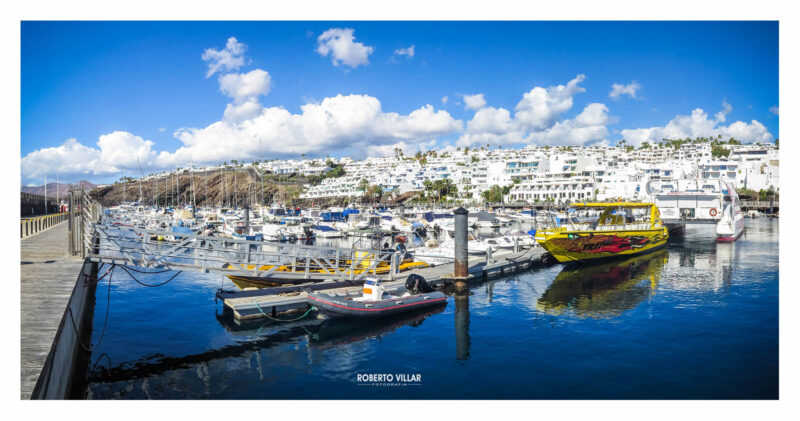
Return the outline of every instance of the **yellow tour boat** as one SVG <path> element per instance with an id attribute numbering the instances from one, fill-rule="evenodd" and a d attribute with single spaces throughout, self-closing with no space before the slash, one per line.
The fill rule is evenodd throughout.
<path id="1" fill-rule="evenodd" d="M 535 239 L 560 262 L 565 263 L 634 255 L 650 252 L 665 246 L 669 235 L 667 227 L 663 225 L 658 208 L 652 203 L 616 202 L 618 203 L 593 203 L 573 204 L 569 210 L 603 210 L 597 220 L 590 223 L 579 223 L 576 218 L 569 218 L 565 221 L 559 221 L 558 226 L 538 229 L 535 234 Z"/>

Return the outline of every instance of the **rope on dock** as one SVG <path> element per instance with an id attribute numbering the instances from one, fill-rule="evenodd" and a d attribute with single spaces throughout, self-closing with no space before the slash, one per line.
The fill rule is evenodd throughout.
<path id="1" fill-rule="evenodd" d="M 257 301 L 253 301 L 256 307 L 263 315 L 272 320 L 282 322 L 290 322 L 297 321 L 303 318 L 309 314 L 312 311 L 317 309 L 316 307 L 312 306 L 302 315 L 300 317 L 293 319 L 283 320 L 285 319 L 278 319 L 273 317 L 269 315 L 265 312 L 263 310 L 259 305 Z"/>
<path id="2" fill-rule="evenodd" d="M 75 333 L 77 342 L 85 351 L 90 353 L 99 346 L 102 341 L 107 325 L 110 303 L 110 294 L 111 282 L 116 265 L 112 265 L 102 276 L 97 279 L 97 283 L 111 273 L 108 283 L 107 307 L 103 329 L 98 343 L 94 345 L 89 344 L 87 347 L 80 338 L 80 334 L 78 331 L 76 322 L 75 322 L 71 306 L 67 306 L 67 311 L 70 317 L 71 324 Z"/>
<path id="3" fill-rule="evenodd" d="M 159 287 L 165 285 L 174 279 L 183 272 L 179 271 L 167 280 L 159 284 L 152 285 L 144 283 L 138 280 L 128 269 L 141 273 L 151 273 L 155 274 L 168 272 L 170 270 L 154 272 L 140 271 L 127 267 L 123 265 L 119 265 L 133 280 L 143 286 L 148 287 Z"/>

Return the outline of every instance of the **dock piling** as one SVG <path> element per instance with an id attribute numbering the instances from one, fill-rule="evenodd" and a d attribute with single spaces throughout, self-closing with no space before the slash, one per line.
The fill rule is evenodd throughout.
<path id="1" fill-rule="evenodd" d="M 468 288 L 467 282 L 468 274 L 468 240 L 467 235 L 468 219 L 467 221 L 468 211 L 461 206 L 453 211 L 455 216 L 454 225 L 455 230 L 454 273 L 454 284 L 456 291 L 466 291 Z"/>

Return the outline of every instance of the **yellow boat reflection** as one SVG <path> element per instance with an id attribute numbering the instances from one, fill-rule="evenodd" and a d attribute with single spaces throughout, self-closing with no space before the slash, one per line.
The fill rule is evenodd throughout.
<path id="1" fill-rule="evenodd" d="M 660 250 L 652 254 L 636 256 L 628 259 L 600 263 L 567 266 L 558 274 L 553 282 L 537 301 L 537 310 L 550 314 L 563 314 L 570 311 L 580 317 L 604 318 L 617 316 L 628 310 L 635 308 L 638 304 L 656 290 L 668 260 L 667 250 Z"/>

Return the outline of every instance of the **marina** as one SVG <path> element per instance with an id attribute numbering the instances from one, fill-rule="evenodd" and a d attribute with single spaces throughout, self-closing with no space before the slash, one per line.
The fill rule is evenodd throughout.
<path id="1" fill-rule="evenodd" d="M 581 407 L 550 413 L 534 403 L 525 413 L 508 400 L 706 400 L 727 401 L 785 399 L 783 348 L 792 339 L 779 336 L 780 262 L 781 193 L 781 159 L 790 171 L 792 141 L 780 148 L 779 45 L 787 26 L 771 20 L 527 21 L 526 12 L 493 22 L 489 10 L 517 10 L 489 5 L 474 20 L 311 20 L 283 18 L 205 21 L 180 18 L 196 10 L 184 7 L 165 20 L 129 20 L 123 14 L 113 20 L 20 20 L 14 60 L 19 59 L 21 146 L 18 174 L 20 205 L 20 400 L 238 400 L 210 409 L 186 402 L 205 417 L 257 416 L 242 400 L 269 400 L 266 415 L 288 413 L 327 418 L 396 415 L 375 400 L 492 400 L 517 414 L 578 418 Z M 334 409 L 278 400 L 353 400 L 348 412 Z M 483 404 L 471 417 L 504 416 L 504 412 Z M 641 410 L 610 413 L 610 417 L 642 417 Z M 88 416 L 108 417 L 91 408 Z"/>
<path id="2" fill-rule="evenodd" d="M 576 270 L 558 264 L 473 284 L 467 296 L 452 296 L 445 307 L 371 321 L 324 320 L 308 317 L 288 323 L 268 319 L 238 320 L 228 315 L 214 296 L 220 286 L 233 287 L 222 275 L 179 276 L 156 293 L 116 274 L 111 285 L 111 307 L 106 335 L 98 351 L 108 353 L 110 363 L 103 357 L 91 377 L 89 397 L 94 398 L 290 398 L 296 397 L 349 399 L 365 392 L 356 380 L 357 373 L 385 373 L 385 368 L 421 374 L 421 386 L 370 388 L 370 397 L 393 399 L 437 397 L 452 398 L 609 398 L 623 393 L 634 398 L 698 398 L 774 397 L 776 393 L 777 351 L 777 220 L 749 220 L 746 232 L 736 243 L 715 243 L 713 229 L 690 226 L 686 238 L 669 244 L 664 251 Z M 106 302 L 105 284 L 98 288 L 95 334 L 101 332 Z M 478 376 L 484 379 L 462 392 L 457 386 Z M 532 363 L 507 369 L 507 362 L 524 358 Z M 166 281 L 168 273 L 147 278 L 151 284 Z M 509 382 L 516 385 L 511 392 L 500 388 Z M 157 330 L 147 329 L 159 314 Z M 424 358 L 406 359 L 421 352 Z"/>
<path id="3" fill-rule="evenodd" d="M 42 397 L 54 393 L 33 375 L 37 367 L 71 396 L 120 398 L 116 385 L 151 381 L 186 366 L 178 361 L 213 361 L 217 356 L 259 353 L 262 332 L 272 332 L 265 337 L 281 337 L 296 328 L 334 344 L 369 342 L 372 327 L 383 337 L 407 325 L 438 317 L 455 303 L 457 324 L 466 315 L 457 309 L 490 286 L 547 274 L 547 285 L 533 288 L 540 293 L 532 310 L 537 318 L 564 317 L 613 319 L 637 308 L 646 296 L 654 297 L 671 259 L 681 263 L 689 257 L 677 252 L 686 244 L 703 250 L 715 243 L 709 224 L 686 224 L 683 234 L 646 253 L 613 256 L 609 261 L 561 264 L 543 247 L 552 223 L 571 229 L 596 219 L 628 228 L 660 221 L 655 204 L 627 203 L 596 204 L 569 210 L 520 213 L 531 217 L 479 227 L 472 213 L 463 208 L 452 210 L 451 217 L 431 218 L 427 232 L 455 243 L 446 262 L 402 267 L 401 262 L 414 262 L 414 254 L 429 251 L 424 238 L 409 242 L 408 235 L 396 230 L 366 229 L 362 235 L 290 242 L 272 242 L 224 233 L 226 223 L 244 220 L 242 231 L 269 223 L 250 216 L 231 218 L 238 213 L 226 212 L 228 221 L 214 228 L 190 223 L 208 210 L 173 213 L 182 217 L 163 225 L 163 213 L 148 213 L 147 208 L 105 209 L 80 190 L 71 192 L 71 207 L 82 209 L 68 221 L 21 241 L 42 246 L 33 240 L 48 241 L 48 251 L 70 261 L 90 289 L 76 297 L 87 303 L 74 314 L 86 314 L 95 320 L 74 322 L 54 312 L 50 334 L 28 339 L 27 350 L 42 349 L 48 341 L 62 344 L 28 363 L 27 387 Z M 168 319 L 188 302 L 187 311 L 208 300 L 213 303 L 214 324 L 239 339 L 219 349 L 192 354 L 196 338 L 193 323 L 168 327 L 189 346 L 182 355 L 166 358 L 119 352 L 123 349 L 137 350 L 127 332 L 117 336 L 113 309 L 126 313 L 125 306 L 149 308 L 136 319 L 143 330 L 153 316 Z M 743 240 L 771 241 L 768 233 L 777 232 L 777 219 L 749 219 L 756 232 L 749 236 L 747 230 L 729 248 L 695 254 L 688 263 L 725 285 L 733 266 L 734 253 Z M 50 360 L 74 346 L 73 369 L 59 374 L 43 358 Z M 463 332 L 456 330 L 457 361 L 470 359 Z M 74 307 L 76 291 L 55 292 L 62 306 Z M 338 324 L 358 326 L 352 339 L 338 338 Z M 480 210 L 483 220 L 495 221 L 502 215 Z M 537 241 L 525 242 L 509 234 L 518 231 Z M 29 297 L 30 302 L 60 304 L 49 298 Z M 129 296 L 137 303 L 116 304 L 118 296 Z M 206 393 L 192 392 L 184 397 L 216 396 L 210 389 Z M 179 233 L 169 227 L 195 226 Z M 707 260 L 712 266 L 698 266 L 698 258 Z M 363 208 L 360 215 L 370 215 L 377 211 Z M 323 349 L 339 349 L 341 345 L 321 345 Z M 423 289 L 409 288 L 413 279 Z M 370 320 L 349 320 L 362 314 Z M 348 317 L 338 322 L 337 311 Z M 715 253 L 726 262 L 721 268 Z M 33 312 L 42 311 L 23 301 Z M 198 291 L 209 295 L 199 301 Z M 476 253 L 465 252 L 477 244 Z M 52 276 L 36 272 L 41 279 Z M 307 346 L 320 346 L 314 339 Z M 389 208 L 380 214 L 391 215 Z"/>

